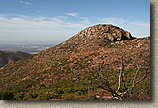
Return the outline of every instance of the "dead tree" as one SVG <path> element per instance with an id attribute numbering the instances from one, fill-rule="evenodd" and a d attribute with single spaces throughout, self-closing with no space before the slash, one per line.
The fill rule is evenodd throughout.
<path id="1" fill-rule="evenodd" d="M 111 93 L 113 99 L 122 100 L 128 100 L 132 97 L 134 88 L 135 88 L 137 84 L 144 80 L 146 77 L 147 79 L 147 77 L 149 73 L 148 74 L 148 69 L 145 69 L 145 75 L 141 78 L 138 80 L 136 80 L 137 76 L 139 72 L 142 67 L 138 65 L 137 61 L 136 64 L 136 70 L 134 71 L 134 75 L 132 83 L 133 84 L 129 87 L 126 86 L 126 83 L 124 79 L 124 71 L 125 73 L 124 65 L 125 67 L 124 63 L 125 64 L 123 60 L 123 56 L 122 58 L 118 77 L 118 85 L 117 90 L 114 90 L 110 84 L 109 80 L 109 76 L 107 75 L 105 75 L 104 66 L 105 66 L 104 62 L 101 62 L 98 67 L 98 77 L 96 77 L 97 81 L 98 79 L 102 80 L 102 82 L 100 86 L 98 86 L 104 90 L 106 90 Z M 123 91 L 120 91 L 121 88 L 123 88 Z"/>

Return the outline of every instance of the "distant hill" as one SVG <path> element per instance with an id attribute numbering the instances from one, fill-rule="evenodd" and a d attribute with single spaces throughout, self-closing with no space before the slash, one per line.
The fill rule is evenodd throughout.
<path id="1" fill-rule="evenodd" d="M 19 61 L 17 60 L 23 59 L 27 57 L 31 56 L 31 54 L 28 54 L 20 51 L 12 52 L 8 52 L 0 51 L 0 67 L 4 67 L 3 66 L 12 62 Z"/>
<path id="2" fill-rule="evenodd" d="M 106 96 L 115 97 L 121 96 L 120 92 L 117 96 L 112 90 L 118 92 L 117 89 L 118 87 L 119 92 L 127 91 L 125 93 L 132 91 L 130 99 L 146 100 L 150 99 L 150 37 L 140 38 L 139 39 L 132 37 L 130 33 L 118 27 L 111 25 L 103 25 L 99 24 L 85 29 L 78 33 L 74 36 L 64 42 L 61 43 L 42 52 L 25 59 L 10 63 L 0 70 L 0 90 L 8 90 L 13 93 L 15 99 L 35 99 L 39 100 L 44 99 L 44 100 L 53 99 L 77 99 L 81 100 L 96 99 L 107 99 Z M 127 87 L 121 89 L 117 86 L 123 86 L 125 82 Z M 121 70 L 123 73 L 123 78 L 119 77 Z M 119 84 L 119 78 L 122 79 L 122 83 Z"/>

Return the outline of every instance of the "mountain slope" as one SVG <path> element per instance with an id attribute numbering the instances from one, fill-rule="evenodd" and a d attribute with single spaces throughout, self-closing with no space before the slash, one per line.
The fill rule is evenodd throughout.
<path id="1" fill-rule="evenodd" d="M 122 58 L 126 66 L 124 70 L 128 72 L 126 80 L 129 80 L 129 86 L 132 82 L 132 75 L 134 75 L 133 70 L 137 69 L 136 68 L 136 63 L 143 67 L 139 76 L 140 78 L 144 71 L 143 69 L 148 68 L 150 71 L 150 37 L 145 38 L 135 39 L 129 32 L 125 31 L 118 27 L 111 25 L 96 25 L 85 29 L 66 41 L 62 43 L 48 49 L 38 54 L 32 56 L 24 60 L 17 61 L 6 66 L 0 70 L 0 76 L 1 80 L 0 85 L 1 85 L 0 90 L 19 90 L 23 89 L 27 90 L 43 88 L 55 88 L 53 87 L 62 88 L 66 88 L 84 86 L 87 88 L 91 87 L 93 90 L 97 85 L 92 84 L 93 77 L 97 77 L 98 67 L 100 63 L 104 61 L 104 69 L 107 74 L 113 74 L 111 77 L 111 83 L 115 83 L 114 86 L 115 88 L 117 86 L 118 76 L 118 72 L 120 67 L 120 63 Z M 150 76 L 148 76 L 149 84 L 150 82 Z"/>

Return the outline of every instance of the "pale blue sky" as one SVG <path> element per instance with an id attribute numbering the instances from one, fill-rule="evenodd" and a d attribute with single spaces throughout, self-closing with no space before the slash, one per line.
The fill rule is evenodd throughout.
<path id="1" fill-rule="evenodd" d="M 63 41 L 71 37 L 81 30 L 87 27 L 97 24 L 112 24 L 120 27 L 131 32 L 132 35 L 138 37 L 144 37 L 150 35 L 150 0 L 0 0 L 0 42 L 14 42 L 20 41 L 18 42 L 35 41 Z"/>

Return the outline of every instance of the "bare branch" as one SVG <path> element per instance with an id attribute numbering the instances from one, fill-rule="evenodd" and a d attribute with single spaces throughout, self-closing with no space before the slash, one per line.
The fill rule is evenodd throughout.
<path id="1" fill-rule="evenodd" d="M 138 66 L 138 64 L 137 64 L 137 68 L 133 79 L 133 83 L 132 87 L 136 86 L 135 85 L 135 81 L 138 73 L 141 68 L 141 67 Z"/>
<path id="2" fill-rule="evenodd" d="M 148 74 L 146 69 L 146 72 L 143 78 L 137 81 L 136 81 L 135 85 L 136 85 L 146 78 Z"/>
<path id="3" fill-rule="evenodd" d="M 133 93 L 133 91 L 136 85 L 146 78 L 148 74 L 147 70 L 146 68 L 146 72 L 144 76 L 145 77 L 143 77 L 139 80 L 138 81 L 134 81 L 134 83 L 131 90 L 131 93 Z"/>
<path id="4" fill-rule="evenodd" d="M 126 83 L 125 85 L 125 83 L 123 74 L 124 70 L 124 68 L 123 57 L 122 57 L 120 69 L 119 79 L 119 83 L 117 91 L 118 92 L 121 86 L 121 81 L 122 83 L 123 81 L 123 85 L 127 91 Z M 122 78 L 122 81 L 121 80 Z"/>

